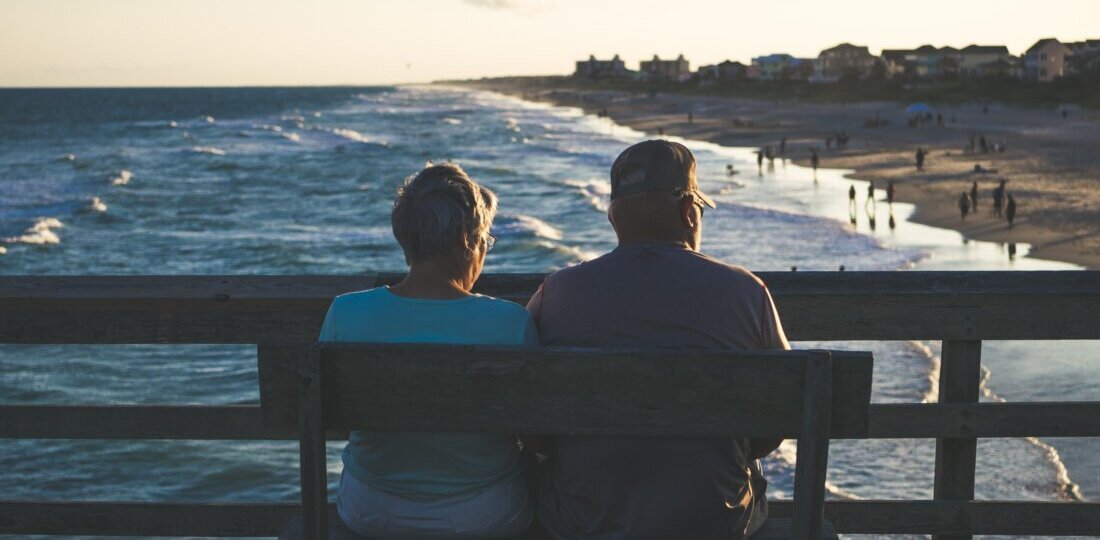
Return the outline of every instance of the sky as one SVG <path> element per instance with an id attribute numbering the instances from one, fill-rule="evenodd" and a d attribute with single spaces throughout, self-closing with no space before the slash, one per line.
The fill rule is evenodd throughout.
<path id="1" fill-rule="evenodd" d="M 1051 4 L 1021 0 L 989 2 L 958 0 L 812 0 L 311 0 L 0 0 L 0 87 L 51 86 L 195 86 L 383 84 L 506 75 L 569 74 L 576 59 L 620 55 L 634 69 L 642 58 L 686 56 L 693 67 L 728 59 L 747 62 L 754 56 L 780 52 L 814 58 L 821 49 L 843 42 L 869 46 L 876 55 L 882 48 L 911 48 L 927 43 L 937 45 L 1002 44 L 1018 55 L 1039 38 L 1056 37 L 1066 42 L 1100 37 L 1100 0 L 1065 0 Z"/>

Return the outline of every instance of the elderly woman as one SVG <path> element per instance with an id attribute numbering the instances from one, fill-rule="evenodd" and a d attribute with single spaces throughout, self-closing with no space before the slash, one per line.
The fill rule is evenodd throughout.
<path id="1" fill-rule="evenodd" d="M 538 344 L 537 333 L 527 310 L 516 304 L 470 292 L 496 239 L 488 232 L 496 210 L 496 196 L 476 183 L 456 164 L 429 165 L 399 188 L 392 210 L 392 230 L 403 251 L 410 271 L 400 284 L 337 296 L 327 313 L 320 341 L 510 345 Z M 516 535 L 527 529 L 533 516 L 516 436 L 498 434 L 353 432 L 343 454 L 344 472 L 339 486 L 338 507 L 340 517 L 355 533 L 376 538 L 490 538 Z"/>

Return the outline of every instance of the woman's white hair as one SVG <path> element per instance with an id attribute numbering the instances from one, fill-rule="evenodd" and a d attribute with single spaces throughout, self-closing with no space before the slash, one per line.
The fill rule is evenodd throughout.
<path id="1" fill-rule="evenodd" d="M 492 191 L 474 182 L 459 165 L 448 163 L 436 165 L 429 163 L 420 172 L 406 179 L 404 185 L 398 189 L 391 216 L 393 233 L 410 263 L 425 261 L 458 253 L 469 258 L 475 246 L 487 236 L 496 212 L 497 198 Z"/>

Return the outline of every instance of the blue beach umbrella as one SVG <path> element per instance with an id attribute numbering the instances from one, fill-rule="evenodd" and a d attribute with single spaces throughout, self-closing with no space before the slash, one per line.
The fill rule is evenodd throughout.
<path id="1" fill-rule="evenodd" d="M 927 105 L 923 103 L 915 103 L 908 106 L 905 110 L 906 112 L 911 114 L 920 113 L 925 113 L 932 112 L 932 108 Z"/>

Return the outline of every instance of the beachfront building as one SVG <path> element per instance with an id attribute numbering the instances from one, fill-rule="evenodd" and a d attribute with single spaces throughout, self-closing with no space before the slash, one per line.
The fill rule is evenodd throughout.
<path id="1" fill-rule="evenodd" d="M 625 64 L 617 54 L 611 60 L 598 60 L 593 54 L 587 60 L 577 61 L 575 70 L 574 77 L 596 79 L 602 78 L 625 77 L 629 76 L 633 73 L 626 68 Z"/>
<path id="2" fill-rule="evenodd" d="M 1040 40 L 1027 51 L 1024 56 L 1024 71 L 1027 78 L 1043 82 L 1049 82 L 1066 75 L 1068 59 L 1073 53 L 1071 49 L 1055 38 L 1046 38 Z"/>
<path id="3" fill-rule="evenodd" d="M 1002 45 L 990 46 L 975 45 L 964 47 L 959 54 L 959 76 L 968 77 L 1011 76 L 1014 72 L 1014 58 L 1007 47 Z"/>
<path id="4" fill-rule="evenodd" d="M 640 62 L 640 71 L 646 78 L 658 80 L 684 81 L 690 78 L 691 74 L 689 63 L 681 53 L 676 60 L 662 60 L 656 55 L 650 60 Z"/>
<path id="5" fill-rule="evenodd" d="M 745 79 L 747 74 L 747 66 L 739 62 L 727 60 L 717 64 L 700 66 L 696 73 L 696 78 L 703 81 L 728 81 Z"/>
<path id="6" fill-rule="evenodd" d="M 867 46 L 858 46 L 847 43 L 843 43 L 833 47 L 823 50 L 815 62 L 815 71 L 813 77 L 813 81 L 835 81 L 842 78 L 853 79 L 862 79 L 869 75 L 877 60 L 875 56 L 871 54 Z"/>
<path id="7" fill-rule="evenodd" d="M 916 64 L 917 60 L 916 51 L 909 49 L 884 49 L 881 54 L 880 58 L 885 68 L 885 75 L 888 78 L 903 77 L 912 77 L 916 76 Z"/>
<path id="8" fill-rule="evenodd" d="M 752 66 L 757 68 L 754 72 L 759 80 L 807 80 L 813 75 L 815 61 L 811 59 L 801 59 L 785 53 L 777 53 L 752 59 Z"/>
<path id="9" fill-rule="evenodd" d="M 930 45 L 924 45 L 913 50 L 915 75 L 920 78 L 939 79 L 953 78 L 959 75 L 959 69 L 961 62 L 961 50 L 949 46 L 940 48 Z"/>
<path id="10" fill-rule="evenodd" d="M 1067 69 L 1072 75 L 1093 76 L 1100 75 L 1100 39 L 1092 39 L 1083 41 L 1065 44 L 1073 53 L 1070 59 L 1070 63 Z"/>

